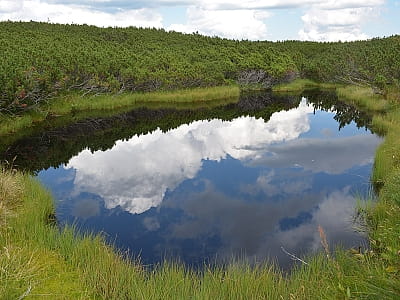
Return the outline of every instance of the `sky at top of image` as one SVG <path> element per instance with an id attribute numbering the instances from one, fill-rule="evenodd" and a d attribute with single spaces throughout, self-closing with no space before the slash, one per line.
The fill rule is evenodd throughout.
<path id="1" fill-rule="evenodd" d="M 400 0 L 239 0 L 96 0 L 0 0 L 0 20 L 25 21 L 40 21 L 67 24 L 87 24 L 102 27 L 125 27 L 129 26 L 162 28 L 187 33 L 197 32 L 204 35 L 222 37 L 231 39 L 266 40 L 285 40 L 346 41 L 388 36 L 400 33 Z"/>

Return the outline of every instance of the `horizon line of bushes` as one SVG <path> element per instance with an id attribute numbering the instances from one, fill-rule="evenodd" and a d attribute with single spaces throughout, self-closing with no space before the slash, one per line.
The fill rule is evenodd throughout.
<path id="1" fill-rule="evenodd" d="M 299 77 L 325 82 L 353 83 L 373 86 L 377 93 L 384 93 L 387 85 L 400 85 L 400 35 L 366 41 L 326 43 L 291 41 L 279 42 L 235 40 L 203 36 L 196 33 L 186 34 L 154 28 L 102 28 L 85 25 L 67 25 L 31 22 L 7 22 L 0 22 L 0 52 L 3 58 L 0 64 L 0 114 L 16 113 L 31 109 L 69 91 L 80 91 L 82 95 L 106 93 L 143 92 L 234 84 L 270 88 L 277 83 L 288 82 Z"/>

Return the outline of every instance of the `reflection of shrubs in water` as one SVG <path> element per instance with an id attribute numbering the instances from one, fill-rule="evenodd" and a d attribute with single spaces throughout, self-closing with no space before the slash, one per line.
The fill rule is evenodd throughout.
<path id="1" fill-rule="evenodd" d="M 269 91 L 258 91 L 254 92 L 241 92 L 239 103 L 238 101 L 237 106 L 240 110 L 247 112 L 248 111 L 253 112 L 258 111 L 272 105 L 279 105 L 283 109 L 289 109 L 297 107 L 299 105 L 301 98 L 300 96 L 294 96 L 288 95 L 286 96 L 276 95 Z"/>
<path id="2" fill-rule="evenodd" d="M 63 163 L 67 163 L 71 157 L 76 155 L 84 149 L 88 148 L 92 151 L 111 149 L 117 140 L 126 140 L 137 134 L 144 134 L 159 128 L 166 131 L 197 120 L 208 120 L 216 118 L 228 121 L 245 114 L 263 119 L 267 121 L 274 112 L 292 109 L 298 106 L 301 100 L 301 96 L 284 95 L 274 95 L 269 91 L 250 92 L 242 93 L 238 103 L 206 109 L 189 110 L 179 109 L 156 109 L 140 108 L 116 116 L 104 118 L 91 118 L 68 125 L 44 131 L 39 131 L 34 135 L 20 139 L 11 145 L 1 145 L 0 149 L 8 149 L 5 153 L 0 154 L 0 160 L 16 158 L 15 165 L 22 169 L 34 171 L 58 166 Z M 340 129 L 354 120 L 360 128 L 369 124 L 369 119 L 363 114 L 351 106 L 338 102 L 334 92 L 307 91 L 303 96 L 307 97 L 310 103 L 317 109 L 329 110 L 333 109 L 337 111 L 335 118 L 339 123 Z"/>
<path id="3" fill-rule="evenodd" d="M 308 99 L 306 100 L 314 106 L 316 110 L 332 111 L 336 113 L 334 118 L 339 124 L 339 130 L 352 122 L 356 122 L 357 128 L 368 128 L 372 133 L 373 131 L 371 128 L 372 117 L 366 113 L 359 110 L 353 106 L 345 103 L 338 100 L 338 97 L 335 91 L 327 90 L 307 90 L 303 92 L 303 96 Z"/>
<path id="4" fill-rule="evenodd" d="M 243 101 L 238 104 L 230 104 L 209 109 L 186 110 L 180 109 L 156 109 L 140 108 L 116 116 L 105 118 L 91 118 L 68 125 L 45 131 L 41 131 L 34 135 L 20 139 L 11 145 L 2 145 L 1 149 L 7 149 L 0 159 L 7 159 L 17 156 L 16 163 L 19 168 L 34 171 L 58 166 L 63 163 L 67 163 L 71 157 L 77 154 L 87 147 L 90 151 L 105 150 L 112 148 L 117 140 L 128 139 L 137 134 L 144 134 L 159 128 L 166 131 L 197 120 L 207 120 L 216 118 L 228 121 L 240 116 L 247 111 L 243 107 Z M 270 105 L 271 101 L 263 101 L 267 98 L 253 98 L 254 99 L 264 99 L 252 115 L 263 118 L 267 121 L 273 112 L 294 107 L 296 105 L 280 101 Z M 253 100 L 247 98 L 249 102 Z"/>

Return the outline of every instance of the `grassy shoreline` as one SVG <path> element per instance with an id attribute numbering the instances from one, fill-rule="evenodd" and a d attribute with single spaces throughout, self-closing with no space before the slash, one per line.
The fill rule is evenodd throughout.
<path id="1" fill-rule="evenodd" d="M 198 106 L 207 107 L 212 106 L 214 102 L 219 103 L 224 100 L 232 102 L 232 99 L 238 99 L 240 92 L 239 87 L 234 84 L 229 86 L 221 86 L 171 91 L 140 93 L 104 94 L 87 96 L 83 97 L 77 93 L 71 93 L 57 98 L 53 100 L 47 105 L 43 105 L 34 110 L 19 116 L 0 116 L 0 136 L 9 135 L 42 122 L 48 118 L 68 115 L 74 113 L 89 111 L 113 111 L 120 112 L 132 109 L 140 106 L 155 107 L 159 106 L 177 108 L 191 106 L 189 107 Z"/>
<path id="2" fill-rule="evenodd" d="M 387 272 L 392 274 L 400 287 L 400 98 L 399 91 L 391 90 L 385 98 L 373 96 L 365 97 L 360 97 L 360 94 L 365 94 L 370 91 L 359 88 L 351 89 L 347 87 L 338 90 L 338 94 L 361 106 L 371 111 L 375 111 L 372 121 L 373 127 L 376 131 L 385 136 L 384 142 L 378 147 L 375 157 L 372 181 L 379 187 L 379 197 L 377 203 L 363 208 L 369 230 L 369 238 L 376 254 L 385 264 Z M 376 102 L 380 100 L 380 105 Z"/>
<path id="3" fill-rule="evenodd" d="M 15 299 L 21 296 L 56 299 L 216 299 L 345 299 L 357 298 L 378 299 L 400 297 L 400 144 L 400 104 L 391 98 L 376 110 L 376 102 L 385 100 L 376 98 L 365 89 L 340 87 L 337 94 L 344 100 L 374 111 L 373 125 L 387 136 L 377 152 L 374 167 L 374 179 L 383 184 L 377 204 L 360 208 L 366 219 L 372 246 L 372 251 L 357 253 L 338 249 L 329 251 L 327 244 L 325 252 L 304 259 L 308 263 L 297 266 L 290 275 L 285 277 L 272 265 L 263 265 L 255 268 L 239 263 L 233 263 L 225 269 L 207 269 L 199 275 L 176 264 L 167 264 L 152 272 L 144 271 L 139 262 L 132 262 L 106 244 L 100 236 L 76 236 L 72 228 L 58 229 L 53 220 L 54 207 L 51 195 L 34 179 L 28 175 L 8 170 L 0 170 L 0 298 Z M 323 243 L 325 234 L 321 230 L 320 235 Z"/>
<path id="4" fill-rule="evenodd" d="M 305 89 L 310 89 L 314 88 L 323 89 L 336 89 L 337 87 L 341 87 L 342 85 L 331 83 L 318 83 L 314 81 L 307 79 L 298 79 L 289 83 L 285 83 L 276 85 L 272 88 L 272 91 L 276 93 L 297 93 L 301 92 Z"/>

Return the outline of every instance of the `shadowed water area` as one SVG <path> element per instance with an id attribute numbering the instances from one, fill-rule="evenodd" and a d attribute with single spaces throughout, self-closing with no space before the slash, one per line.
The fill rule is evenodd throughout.
<path id="1" fill-rule="evenodd" d="M 381 141 L 368 127 L 370 120 L 367 115 L 339 101 L 334 92 L 308 91 L 299 96 L 274 96 L 269 93 L 243 94 L 238 102 L 209 109 L 155 109 L 141 108 L 112 117 L 88 118 L 71 125 L 58 126 L 50 122 L 30 135 L 1 146 L 3 159 L 12 160 L 17 167 L 33 172 L 54 195 L 58 224 L 75 224 L 80 231 L 103 232 L 107 240 L 150 266 L 162 262 L 165 258 L 182 261 L 189 266 L 198 267 L 205 263 L 222 264 L 238 257 L 254 262 L 270 259 L 276 261 L 282 269 L 288 269 L 294 261 L 281 248 L 300 257 L 320 249 L 319 225 L 325 230 L 330 246 L 341 245 L 347 248 L 365 245 L 364 237 L 355 231 L 353 219 L 357 195 L 366 195 L 370 189 L 369 181 L 375 150 Z"/>

